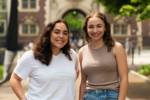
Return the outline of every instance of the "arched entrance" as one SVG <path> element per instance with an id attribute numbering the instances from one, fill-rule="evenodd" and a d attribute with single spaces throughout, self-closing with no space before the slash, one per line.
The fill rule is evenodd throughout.
<path id="1" fill-rule="evenodd" d="M 70 34 L 73 34 L 69 37 L 74 40 L 75 39 L 83 38 L 83 34 L 82 29 L 83 23 L 85 19 L 86 15 L 85 13 L 78 9 L 72 9 L 70 10 L 69 10 L 63 14 L 62 18 L 66 20 L 68 24 L 70 30 Z"/>

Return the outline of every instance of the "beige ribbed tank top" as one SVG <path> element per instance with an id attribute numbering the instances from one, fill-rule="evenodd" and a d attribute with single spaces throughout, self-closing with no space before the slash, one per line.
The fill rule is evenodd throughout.
<path id="1" fill-rule="evenodd" d="M 86 86 L 85 91 L 88 92 L 94 90 L 99 90 L 106 89 L 113 90 L 119 92 L 120 85 L 118 71 L 117 67 L 117 62 L 114 56 L 113 51 L 113 47 L 109 53 L 107 50 L 107 46 L 105 45 L 98 49 L 93 49 L 89 44 L 83 47 L 83 52 L 82 67 L 84 72 L 87 76 Z"/>

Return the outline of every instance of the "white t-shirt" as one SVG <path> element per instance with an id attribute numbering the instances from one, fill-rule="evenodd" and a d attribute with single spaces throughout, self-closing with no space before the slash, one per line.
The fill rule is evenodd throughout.
<path id="1" fill-rule="evenodd" d="M 52 55 L 52 60 L 49 66 L 47 66 L 34 58 L 33 51 L 28 51 L 22 56 L 17 65 L 15 69 L 14 68 L 14 73 L 15 73 L 21 78 L 25 81 L 28 76 L 29 78 L 29 83 L 30 87 L 29 87 L 27 99 L 30 100 L 75 100 L 76 96 L 75 79 L 76 81 L 76 73 L 78 70 L 78 60 L 77 53 L 72 49 L 71 48 L 70 54 L 72 59 L 71 61 L 61 52 L 56 56 Z"/>

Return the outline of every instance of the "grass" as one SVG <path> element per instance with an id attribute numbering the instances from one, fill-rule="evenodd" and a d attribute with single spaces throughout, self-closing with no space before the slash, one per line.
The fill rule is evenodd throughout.
<path id="1" fill-rule="evenodd" d="M 0 81 L 3 77 L 3 67 L 4 66 L 0 65 Z"/>

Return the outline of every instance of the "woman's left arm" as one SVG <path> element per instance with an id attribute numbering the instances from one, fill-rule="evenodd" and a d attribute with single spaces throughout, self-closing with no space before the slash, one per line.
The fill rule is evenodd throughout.
<path id="1" fill-rule="evenodd" d="M 118 100 L 125 100 L 127 94 L 128 86 L 128 70 L 127 59 L 125 51 L 122 45 L 123 44 L 121 44 L 117 42 L 115 44 L 114 50 L 114 54 L 116 58 L 118 66 L 118 70 L 120 81 L 120 85 L 119 96 Z"/>

